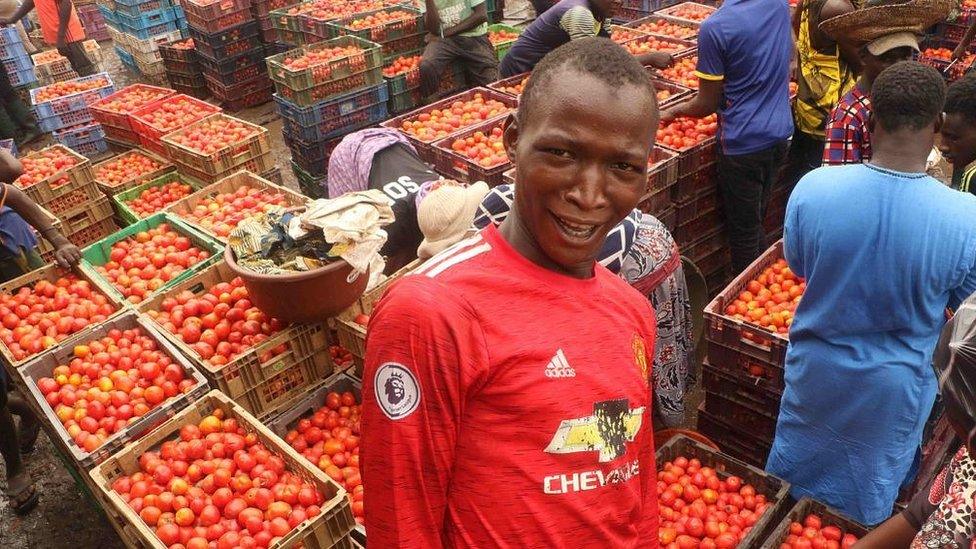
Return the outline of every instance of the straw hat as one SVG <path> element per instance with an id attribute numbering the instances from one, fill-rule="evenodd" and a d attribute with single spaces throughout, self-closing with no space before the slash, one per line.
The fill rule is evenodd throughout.
<path id="1" fill-rule="evenodd" d="M 819 26 L 822 31 L 836 40 L 846 41 L 856 45 L 863 45 L 885 36 L 896 33 L 912 33 L 920 36 L 929 27 L 945 19 L 953 6 L 953 0 L 911 0 L 901 3 L 889 3 L 867 7 L 823 21 Z"/>
<path id="2" fill-rule="evenodd" d="M 479 205 L 489 191 L 488 185 L 482 181 L 466 186 L 453 182 L 445 181 L 427 194 L 418 206 L 418 225 L 425 238 L 418 248 L 418 258 L 427 259 L 461 240 L 471 226 Z"/>

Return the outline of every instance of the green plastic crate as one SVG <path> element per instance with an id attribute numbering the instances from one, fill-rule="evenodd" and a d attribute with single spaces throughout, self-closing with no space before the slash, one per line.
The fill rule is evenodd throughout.
<path id="1" fill-rule="evenodd" d="M 165 222 L 178 233 L 189 238 L 194 246 L 212 252 L 209 258 L 194 265 L 175 276 L 154 292 L 146 296 L 144 302 L 166 291 L 221 260 L 223 256 L 223 244 L 195 229 L 172 214 L 160 212 L 118 231 L 82 250 L 82 260 L 78 267 L 95 283 L 97 287 L 112 299 L 125 304 L 132 305 L 112 283 L 101 275 L 95 268 L 108 262 L 112 246 L 116 243 L 140 232 L 155 228 Z"/>
<path id="2" fill-rule="evenodd" d="M 515 43 L 517 39 L 511 41 L 493 45 L 498 60 L 501 61 Z M 496 23 L 488 26 L 489 32 L 496 31 L 506 31 L 520 35 L 522 31 L 522 29 L 508 25 Z"/>
<path id="3" fill-rule="evenodd" d="M 194 192 L 202 188 L 199 182 L 183 176 L 176 172 L 171 172 L 150 181 L 128 190 L 122 191 L 111 196 L 111 198 L 115 209 L 120 219 L 127 225 L 131 225 L 138 222 L 142 219 L 139 215 L 127 206 L 126 202 L 138 196 L 147 189 L 154 187 L 162 186 L 178 179 L 184 183 L 190 185 Z"/>
<path id="4" fill-rule="evenodd" d="M 296 178 L 302 193 L 312 198 L 327 198 L 327 175 L 319 176 L 314 176 L 309 173 L 292 160 L 291 163 L 292 170 Z"/>

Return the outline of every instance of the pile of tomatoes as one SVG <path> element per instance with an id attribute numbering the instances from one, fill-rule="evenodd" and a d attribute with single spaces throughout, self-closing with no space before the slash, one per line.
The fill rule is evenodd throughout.
<path id="1" fill-rule="evenodd" d="M 98 108 L 108 111 L 118 113 L 130 113 L 152 102 L 172 94 L 171 90 L 157 88 L 136 84 L 122 89 L 97 103 Z"/>
<path id="2" fill-rule="evenodd" d="M 453 101 L 447 108 L 437 109 L 421 113 L 411 119 L 403 121 L 400 130 L 422 141 L 428 142 L 444 137 L 460 129 L 509 112 L 511 108 L 496 99 L 487 99 L 480 93 L 475 93 L 471 99 Z"/>
<path id="3" fill-rule="evenodd" d="M 276 319 L 268 317 L 263 311 L 252 305 L 246 287 L 238 276 L 232 280 L 216 284 L 205 293 L 198 297 L 189 291 L 182 291 L 174 297 L 167 297 L 161 301 L 159 310 L 151 310 L 146 313 L 166 330 L 176 335 L 205 361 L 215 366 L 224 365 L 248 349 L 261 343 L 286 326 Z M 284 343 L 271 351 L 271 357 L 288 351 L 288 344 Z"/>
<path id="4" fill-rule="evenodd" d="M 163 223 L 156 227 L 136 234 L 113 244 L 106 263 L 96 267 L 98 273 L 105 277 L 130 303 L 139 303 L 166 283 L 190 267 L 208 258 L 212 252 L 194 247 L 190 239 L 171 229 L 168 224 Z"/>
<path id="5" fill-rule="evenodd" d="M 189 38 L 170 44 L 170 47 L 181 50 L 191 50 L 195 48 L 194 38 Z"/>
<path id="6" fill-rule="evenodd" d="M 221 237 L 227 237 L 240 221 L 251 216 L 267 211 L 276 206 L 287 206 L 287 200 L 282 192 L 241 185 L 234 192 L 222 193 L 202 199 L 188 214 L 181 214 L 195 223 Z"/>
<path id="7" fill-rule="evenodd" d="M 221 114 L 217 114 L 200 121 L 182 131 L 176 132 L 167 136 L 167 139 L 201 154 L 212 154 L 226 148 L 240 144 L 258 134 L 258 128 L 232 117 Z"/>
<path id="8" fill-rule="evenodd" d="M 6 346 L 15 360 L 19 361 L 54 346 L 71 335 L 88 327 L 105 321 L 116 310 L 106 296 L 94 289 L 87 280 L 82 280 L 73 274 L 68 274 L 53 281 L 39 280 L 33 287 L 25 286 L 12 293 L 0 293 L 0 339 Z"/>
<path id="9" fill-rule="evenodd" d="M 748 283 L 745 290 L 739 294 L 735 300 L 725 308 L 725 315 L 751 323 L 778 334 L 787 335 L 797 306 L 806 288 L 805 281 L 792 272 L 785 260 L 781 258 L 765 269 L 754 279 Z"/>
<path id="10" fill-rule="evenodd" d="M 612 31 L 611 35 L 611 39 L 618 44 L 622 44 L 630 40 L 646 36 L 646 32 L 638 32 L 637 30 L 620 26 L 615 26 Z"/>
<path id="11" fill-rule="evenodd" d="M 183 198 L 193 193 L 193 189 L 190 185 L 177 180 L 165 184 L 151 187 L 144 190 L 136 197 L 125 202 L 127 206 L 141 217 L 145 217 L 161 210 L 166 206 Z"/>
<path id="12" fill-rule="evenodd" d="M 687 149 L 716 135 L 718 127 L 717 115 L 713 114 L 699 119 L 684 117 L 679 117 L 666 124 L 662 123 L 657 131 L 656 142 L 661 145 L 677 150 Z"/>
<path id="13" fill-rule="evenodd" d="M 383 69 L 383 73 L 385 77 L 390 78 L 413 71 L 418 71 L 420 66 L 420 62 L 422 58 L 419 54 L 414 56 L 402 56 L 397 58 Z"/>
<path id="14" fill-rule="evenodd" d="M 231 549 L 241 547 L 271 547 L 300 524 L 319 515 L 324 497 L 315 486 L 289 470 L 286 461 L 266 447 L 254 433 L 247 432 L 235 418 L 226 418 L 219 408 L 198 423 L 182 426 L 178 437 L 163 442 L 158 451 L 149 451 L 138 457 L 139 470 L 131 475 L 121 475 L 110 486 L 152 530 L 163 545 L 171 549 Z"/>
<path id="15" fill-rule="evenodd" d="M 526 75 L 517 82 L 517 83 L 499 87 L 495 88 L 501 91 L 513 95 L 517 97 L 523 93 L 525 85 L 528 81 L 528 75 Z"/>
<path id="16" fill-rule="evenodd" d="M 636 27 L 636 30 L 655 35 L 669 37 L 679 39 L 690 39 L 695 37 L 698 33 L 697 29 L 689 25 L 663 19 L 646 22 Z"/>
<path id="17" fill-rule="evenodd" d="M 354 30 L 363 30 L 386 25 L 396 22 L 416 19 L 417 15 L 413 13 L 402 10 L 390 10 L 388 11 L 379 11 L 357 18 L 346 24 L 346 28 Z"/>
<path id="18" fill-rule="evenodd" d="M 360 461 L 359 450 L 361 406 L 352 392 L 331 392 L 326 395 L 325 404 L 310 416 L 300 420 L 286 435 L 285 440 L 308 460 L 345 488 L 350 495 L 353 515 L 359 523 L 363 523 L 363 488 L 360 472 Z"/>
<path id="19" fill-rule="evenodd" d="M 357 46 L 338 46 L 334 47 L 326 47 L 315 49 L 302 49 L 298 55 L 294 56 L 288 56 L 283 59 L 282 64 L 285 68 L 291 71 L 300 71 L 309 68 L 327 64 L 338 59 L 342 59 L 356 55 L 362 55 L 364 50 Z"/>
<path id="20" fill-rule="evenodd" d="M 507 30 L 502 29 L 495 31 L 496 30 L 489 31 L 489 40 L 492 45 L 495 46 L 512 42 L 518 39 L 519 35 L 518 34 Z"/>
<path id="21" fill-rule="evenodd" d="M 341 369 L 346 368 L 352 365 L 353 358 L 350 352 L 342 346 L 336 345 L 329 346 L 330 355 L 333 361 L 333 363 Z"/>
<path id="22" fill-rule="evenodd" d="M 697 22 L 701 22 L 717 10 L 715 8 L 705 5 L 690 3 L 691 2 L 678 5 L 674 8 L 667 10 L 666 15 L 686 20 Z"/>
<path id="23" fill-rule="evenodd" d="M 163 166 L 159 162 L 138 151 L 132 151 L 100 164 L 96 170 L 96 181 L 108 187 L 116 187 L 147 174 L 160 170 Z"/>
<path id="24" fill-rule="evenodd" d="M 56 174 L 74 166 L 82 160 L 78 156 L 71 154 L 67 148 L 59 145 L 47 148 L 33 153 L 20 159 L 24 173 L 13 182 L 19 187 L 25 188 L 47 179 Z"/>
<path id="25" fill-rule="evenodd" d="M 47 404 L 52 408 L 74 442 L 86 451 L 91 452 L 99 447 L 110 437 L 170 398 L 194 389 L 196 381 L 188 377 L 182 367 L 159 348 L 157 341 L 140 328 L 123 330 L 111 329 L 105 336 L 74 347 L 70 362 L 55 367 L 49 376 L 37 379 L 37 385 Z"/>
<path id="26" fill-rule="evenodd" d="M 766 496 L 756 493 L 755 487 L 743 483 L 742 479 L 736 476 L 719 477 L 714 468 L 703 467 L 699 460 L 679 456 L 672 461 L 665 462 L 657 474 L 657 488 L 660 519 L 659 540 L 662 549 L 733 549 L 742 541 L 769 506 Z"/>
<path id="27" fill-rule="evenodd" d="M 824 526 L 821 517 L 810 513 L 805 519 L 803 523 L 791 522 L 788 537 L 780 544 L 779 549 L 851 549 L 859 539 L 852 534 L 844 532 L 836 526 Z"/>
<path id="28" fill-rule="evenodd" d="M 147 106 L 134 114 L 135 118 L 161 133 L 168 133 L 179 128 L 187 126 L 205 117 L 220 111 L 219 107 L 197 100 L 183 94 L 179 94 L 165 99 L 153 106 Z"/>
<path id="29" fill-rule="evenodd" d="M 624 48 L 634 56 L 654 52 L 674 53 L 687 47 L 667 39 L 654 36 L 645 36 L 636 40 L 623 44 Z"/>
<path id="30" fill-rule="evenodd" d="M 39 89 L 35 92 L 34 100 L 38 103 L 49 101 L 73 94 L 103 88 L 109 86 L 110 82 L 103 75 L 83 81 L 78 79 L 54 83 Z"/>
<path id="31" fill-rule="evenodd" d="M 482 167 L 489 168 L 508 163 L 508 158 L 502 140 L 503 133 L 502 124 L 497 124 L 489 132 L 478 131 L 465 138 L 457 138 L 450 144 L 453 151 L 472 160 Z"/>
<path id="32" fill-rule="evenodd" d="M 307 4 L 303 2 L 296 7 L 292 8 L 287 12 L 291 15 L 302 13 L 308 14 L 309 18 L 320 21 L 332 21 L 349 17 L 359 14 L 375 10 L 398 3 L 394 1 L 372 0 L 355 0 L 340 2 L 333 0 L 315 0 Z"/>
<path id="33" fill-rule="evenodd" d="M 696 69 L 697 61 L 697 56 L 691 56 L 675 60 L 674 65 L 661 71 L 662 76 L 666 79 L 689 88 L 696 89 L 699 87 L 699 79 L 694 73 Z"/>

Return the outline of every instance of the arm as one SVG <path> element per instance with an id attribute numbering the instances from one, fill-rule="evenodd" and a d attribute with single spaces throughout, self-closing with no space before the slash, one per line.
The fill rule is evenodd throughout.
<path id="1" fill-rule="evenodd" d="M 449 28 L 444 30 L 443 34 L 445 37 L 452 36 L 468 31 L 481 24 L 487 22 L 487 17 L 486 4 L 482 1 L 481 3 L 473 7 L 473 11 L 470 16 L 462 20 L 457 24 Z"/>
<path id="2" fill-rule="evenodd" d="M 441 21 L 434 0 L 425 0 L 425 24 L 428 31 L 428 34 L 436 36 L 440 34 Z"/>
<path id="3" fill-rule="evenodd" d="M 967 266 L 968 271 L 962 282 L 959 286 L 952 290 L 948 303 L 948 307 L 954 311 L 957 310 L 961 303 L 976 292 L 976 264 L 971 264 Z"/>
<path id="4" fill-rule="evenodd" d="M 56 44 L 58 48 L 66 47 L 66 35 L 72 9 L 71 0 L 57 0 L 57 6 L 59 18 L 59 23 L 57 33 L 57 40 Z"/>
<path id="5" fill-rule="evenodd" d="M 691 100 L 674 106 L 662 113 L 661 120 L 666 123 L 680 116 L 687 116 L 695 118 L 701 118 L 717 112 L 721 100 L 723 88 L 723 80 L 709 80 L 704 78 L 699 73 L 699 93 Z"/>
<path id="6" fill-rule="evenodd" d="M 34 0 L 24 0 L 23 2 L 13 16 L 4 20 L 0 20 L 0 24 L 9 25 L 17 23 L 19 21 L 34 8 Z"/>
<path id="7" fill-rule="evenodd" d="M 642 54 L 637 56 L 637 60 L 644 66 L 651 66 L 657 69 L 662 69 L 670 67 L 674 64 L 674 59 L 672 55 L 664 52 L 649 52 L 651 53 Z"/>
<path id="8" fill-rule="evenodd" d="M 367 338 L 363 389 L 362 450 L 364 483 L 369 484 L 372 495 L 366 502 L 366 527 L 376 547 L 442 548 L 442 537 L 457 443 L 465 403 L 487 375 L 487 350 L 480 326 L 473 312 L 445 286 L 419 273 L 408 277 L 395 284 L 380 302 L 371 319 Z M 407 389 L 399 393 L 391 392 L 397 386 L 387 382 L 396 371 Z"/>
<path id="9" fill-rule="evenodd" d="M 595 15 L 589 10 L 581 5 L 566 11 L 560 20 L 560 27 L 569 35 L 570 41 L 582 38 L 592 37 L 597 35 Z"/>
<path id="10" fill-rule="evenodd" d="M 846 111 L 837 107 L 832 113 L 825 130 L 825 144 L 823 158 L 823 165 L 830 165 L 858 164 L 862 162 L 861 142 L 862 138 L 862 129 L 853 117 L 847 115 Z"/>
<path id="11" fill-rule="evenodd" d="M 960 43 L 953 52 L 952 59 L 957 60 L 962 59 L 965 55 L 976 33 L 976 20 L 969 27 L 966 32 Z"/>
<path id="12" fill-rule="evenodd" d="M 898 514 L 883 523 L 854 545 L 855 549 L 883 549 L 908 548 L 911 544 L 919 529 L 913 527 L 902 514 Z M 927 495 L 928 491 L 922 491 L 923 495 Z"/>

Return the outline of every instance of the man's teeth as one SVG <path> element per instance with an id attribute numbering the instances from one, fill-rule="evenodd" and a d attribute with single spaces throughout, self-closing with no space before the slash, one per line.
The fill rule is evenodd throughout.
<path id="1" fill-rule="evenodd" d="M 569 222 L 561 218 L 557 218 L 557 220 L 563 229 L 568 233 L 579 238 L 587 238 L 593 234 L 596 229 L 595 225 L 582 224 L 577 224 Z"/>

